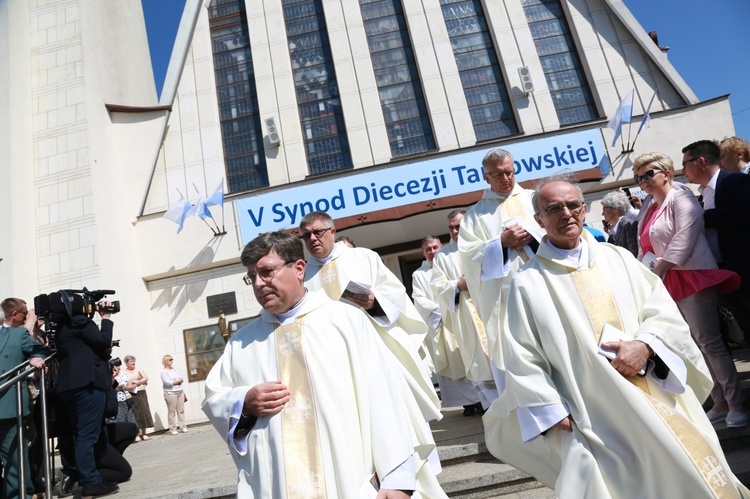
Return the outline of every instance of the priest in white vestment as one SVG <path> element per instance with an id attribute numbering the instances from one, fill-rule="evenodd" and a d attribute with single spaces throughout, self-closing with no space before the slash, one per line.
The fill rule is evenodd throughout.
<path id="1" fill-rule="evenodd" d="M 461 222 L 466 210 L 452 210 L 448 215 L 450 242 L 438 252 L 434 260 L 432 281 L 431 285 L 440 309 L 444 324 L 444 328 L 451 332 L 459 346 L 459 350 L 465 369 L 465 377 L 473 382 L 482 399 L 482 413 L 498 395 L 494 380 L 488 353 L 488 344 L 484 326 L 480 318 L 468 289 L 457 244 Z"/>
<path id="2" fill-rule="evenodd" d="M 330 300 L 323 292 L 308 292 L 303 285 L 305 266 L 301 242 L 292 234 L 279 232 L 263 234 L 248 244 L 240 258 L 248 270 L 245 282 L 253 286 L 254 295 L 264 309 L 260 317 L 230 338 L 224 353 L 206 379 L 206 396 L 202 408 L 227 444 L 238 469 L 238 498 L 370 498 L 445 497 L 436 479 L 440 464 L 427 461 L 435 446 L 420 446 L 419 428 L 408 418 L 411 411 L 403 409 L 404 399 L 398 396 L 405 381 L 387 369 L 386 351 L 368 317 L 359 309 Z"/>
<path id="3" fill-rule="evenodd" d="M 503 149 L 493 149 L 486 154 L 482 162 L 484 177 L 490 187 L 483 192 L 482 199 L 469 209 L 462 221 L 457 244 L 469 293 L 484 325 L 489 356 L 492 362 L 493 373 L 498 391 L 502 392 L 504 384 L 503 373 L 504 369 L 501 343 L 498 339 L 505 320 L 505 308 L 508 286 L 516 270 L 533 255 L 543 233 L 533 219 L 533 210 L 531 206 L 531 192 L 515 184 L 515 167 L 512 155 Z"/>
<path id="4" fill-rule="evenodd" d="M 464 406 L 464 416 L 475 416 L 478 410 L 483 413 L 480 396 L 475 389 L 474 383 L 466 378 L 466 371 L 459 350 L 455 335 L 445 327 L 441 314 L 440 308 L 436 302 L 431 285 L 434 257 L 443 246 L 438 237 L 426 236 L 422 241 L 421 247 L 422 253 L 425 258 L 420 267 L 412 275 L 412 297 L 416 308 L 428 327 L 428 333 L 425 342 L 432 359 L 440 390 L 441 400 L 443 407 Z"/>
<path id="5" fill-rule="evenodd" d="M 689 329 L 659 278 L 635 260 L 626 249 L 596 242 L 583 228 L 585 205 L 579 188 L 562 177 L 552 178 L 542 184 L 534 198 L 538 222 L 547 232 L 535 258 L 518 271 L 510 287 L 507 309 L 509 328 L 503 336 L 507 388 L 484 416 L 487 445 L 493 454 L 535 476 L 540 462 L 546 467 L 541 473 L 548 474 L 556 459 L 560 468 L 554 486 L 558 498 L 729 498 L 750 497 L 729 468 L 715 432 L 701 406 L 713 384 L 701 354 L 690 335 Z M 512 446 L 532 445 L 542 441 L 540 460 L 514 463 Z M 504 435 L 503 428 L 510 420 L 520 424 L 523 444 Z"/>
<path id="6" fill-rule="evenodd" d="M 441 418 L 440 403 L 430 377 L 430 373 L 419 353 L 427 332 L 427 326 L 410 300 L 402 283 L 385 265 L 377 253 L 365 248 L 351 248 L 342 243 L 335 243 L 335 229 L 333 221 L 329 215 L 323 212 L 312 212 L 304 216 L 300 223 L 302 237 L 311 256 L 308 261 L 305 276 L 305 284 L 310 291 L 323 289 L 332 300 L 340 300 L 361 308 L 369 315 L 387 348 L 393 353 L 392 364 L 402 372 L 421 411 L 425 421 Z M 342 300 L 342 295 L 351 281 L 369 288 L 369 293 L 359 294 L 347 294 Z"/>

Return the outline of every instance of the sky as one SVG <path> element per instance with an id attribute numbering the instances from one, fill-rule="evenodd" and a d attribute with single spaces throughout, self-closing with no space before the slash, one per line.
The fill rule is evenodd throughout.
<path id="1" fill-rule="evenodd" d="M 670 47 L 667 58 L 701 101 L 730 93 L 730 103 L 737 135 L 750 141 L 750 64 L 747 57 L 750 52 L 750 34 L 748 28 L 750 17 L 750 2 L 745 0 L 622 0 L 646 31 L 657 30 L 660 45 Z M 160 93 L 185 0 L 142 0 L 146 21 L 157 92 Z"/>

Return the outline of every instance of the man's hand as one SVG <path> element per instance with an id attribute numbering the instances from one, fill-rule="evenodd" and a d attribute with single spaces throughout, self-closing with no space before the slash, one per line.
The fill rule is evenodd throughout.
<path id="1" fill-rule="evenodd" d="M 245 417 L 251 416 L 258 417 L 271 416 L 279 413 L 290 398 L 290 393 L 287 387 L 280 381 L 273 381 L 254 386 L 246 393 L 242 412 Z"/>
<path id="2" fill-rule="evenodd" d="M 462 276 L 457 282 L 457 286 L 460 292 L 461 291 L 468 291 L 468 287 L 464 276 Z"/>
<path id="3" fill-rule="evenodd" d="M 399 490 L 379 489 L 376 499 L 409 499 L 410 496 L 404 492 Z"/>
<path id="4" fill-rule="evenodd" d="M 568 415 L 553 426 L 552 428 L 554 428 L 569 432 L 573 432 L 572 424 L 573 420 L 571 415 Z"/>
<path id="5" fill-rule="evenodd" d="M 45 363 L 43 359 L 39 357 L 32 357 L 29 362 L 29 364 L 33 367 L 37 369 L 41 369 L 45 367 Z"/>
<path id="6" fill-rule="evenodd" d="M 360 306 L 366 310 L 373 308 L 375 301 L 375 296 L 372 291 L 367 295 L 353 295 L 348 299 Z"/>
<path id="7" fill-rule="evenodd" d="M 506 226 L 501 235 L 500 239 L 501 243 L 504 248 L 519 248 L 529 244 L 534 239 L 520 224 L 514 224 L 512 225 Z"/>
<path id="8" fill-rule="evenodd" d="M 97 306 L 97 311 L 102 319 L 110 319 L 111 315 L 113 315 L 109 312 L 105 312 L 101 310 L 101 307 L 109 307 L 113 304 L 112 303 L 108 301 L 104 301 L 106 302 L 100 302 Z"/>
<path id="9" fill-rule="evenodd" d="M 36 327 L 37 317 L 35 313 L 35 309 L 31 308 L 32 309 L 27 309 L 27 313 L 25 322 L 24 327 L 30 332 L 34 331 L 35 325 Z"/>
<path id="10" fill-rule="evenodd" d="M 634 376 L 639 373 L 646 363 L 649 357 L 653 355 L 653 351 L 648 345 L 641 341 L 635 340 L 630 341 L 609 342 L 601 344 L 602 348 L 617 351 L 616 357 L 611 361 L 611 365 L 625 377 L 629 377 Z"/>

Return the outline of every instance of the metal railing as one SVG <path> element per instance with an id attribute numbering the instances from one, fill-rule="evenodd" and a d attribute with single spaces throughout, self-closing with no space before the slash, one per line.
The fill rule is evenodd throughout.
<path id="1" fill-rule="evenodd" d="M 0 381 L 11 378 L 0 384 L 0 397 L 15 385 L 19 385 L 16 390 L 17 396 L 17 436 L 19 457 L 18 461 L 19 471 L 18 476 L 19 484 L 19 499 L 26 499 L 25 477 L 31 471 L 25 469 L 25 460 L 22 453 L 30 451 L 24 441 L 23 401 L 22 390 L 27 388 L 20 384 L 34 375 L 38 370 L 30 366 L 30 360 L 27 360 L 0 376 Z M 52 495 L 53 480 L 51 478 L 51 471 L 54 466 L 54 456 L 50 449 L 50 442 L 48 426 L 48 419 L 46 389 L 46 379 L 44 373 L 41 373 L 41 379 L 39 397 L 41 405 L 42 423 L 40 429 L 44 454 L 46 457 L 44 465 L 45 489 L 46 497 L 51 499 Z M 53 353 L 44 359 L 45 364 L 55 357 L 57 353 Z"/>

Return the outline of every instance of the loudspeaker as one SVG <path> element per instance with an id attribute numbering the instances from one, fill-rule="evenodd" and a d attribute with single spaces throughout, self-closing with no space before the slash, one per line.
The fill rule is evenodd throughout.
<path id="1" fill-rule="evenodd" d="M 266 133 L 269 139 L 270 144 L 277 145 L 281 143 L 281 138 L 280 133 L 276 124 L 274 117 L 270 117 L 265 120 Z"/>
<path id="2" fill-rule="evenodd" d="M 521 82 L 521 87 L 524 93 L 528 94 L 534 91 L 534 87 L 529 69 L 529 68 L 525 66 L 518 68 L 518 72 Z"/>

